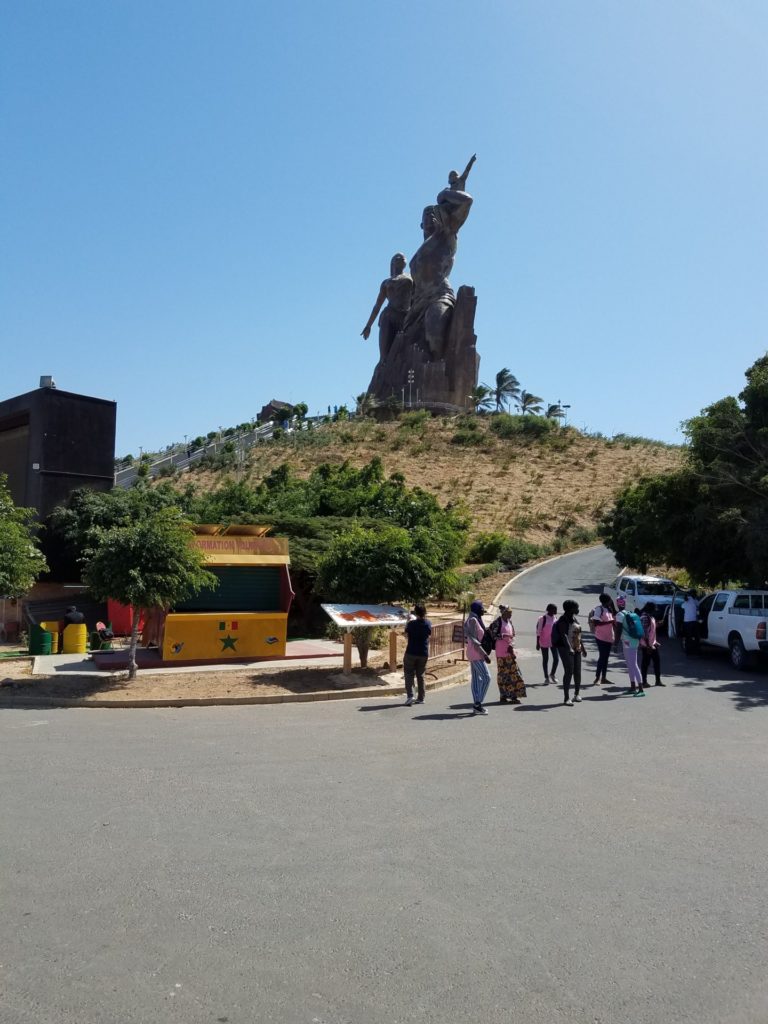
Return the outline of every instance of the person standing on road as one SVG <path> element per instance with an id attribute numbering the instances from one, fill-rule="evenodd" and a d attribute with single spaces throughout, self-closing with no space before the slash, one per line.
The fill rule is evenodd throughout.
<path id="1" fill-rule="evenodd" d="M 515 632 L 511 619 L 511 608 L 501 605 L 499 618 L 490 629 L 496 635 L 495 650 L 497 661 L 497 680 L 501 703 L 521 704 L 521 698 L 526 697 L 526 689 L 513 647 Z"/>
<path id="2" fill-rule="evenodd" d="M 563 667 L 564 706 L 574 706 L 575 702 L 582 702 L 580 695 L 582 657 L 586 654 L 582 641 L 582 629 L 576 617 L 579 611 L 579 605 L 574 600 L 565 600 L 563 604 L 563 613 L 557 621 L 552 631 L 552 644 L 558 651 Z M 574 697 L 570 700 L 570 689 L 571 679 L 574 684 Z"/>
<path id="3" fill-rule="evenodd" d="M 422 605 L 415 605 L 413 612 L 414 617 L 406 623 L 405 632 L 407 639 L 407 645 L 403 660 L 403 664 L 406 692 L 406 705 L 411 706 L 414 702 L 413 690 L 414 674 L 417 682 L 417 693 L 416 704 L 423 704 L 425 696 L 424 676 L 429 654 L 429 643 L 432 630 L 432 625 L 426 617 L 426 608 Z"/>
<path id="4" fill-rule="evenodd" d="M 656 686 L 664 686 L 660 674 L 660 658 L 659 649 L 660 645 L 657 639 L 656 605 L 649 601 L 644 607 L 640 616 L 644 634 L 640 642 L 642 687 L 647 688 L 647 677 L 649 665 L 653 664 Z"/>
<path id="5" fill-rule="evenodd" d="M 595 674 L 594 684 L 599 685 L 607 683 L 607 671 L 609 658 L 614 641 L 614 625 L 616 613 L 616 608 L 609 594 L 602 593 L 599 598 L 599 603 L 590 614 L 589 621 L 598 649 L 598 659 Z"/>
<path id="6" fill-rule="evenodd" d="M 490 682 L 490 674 L 487 666 L 491 659 L 482 647 L 482 640 L 485 633 L 485 629 L 482 619 L 485 609 L 482 601 L 476 601 L 471 604 L 469 616 L 464 624 L 464 634 L 466 646 L 466 657 L 470 664 L 472 693 L 474 714 L 479 715 L 487 715 L 487 710 L 483 704 Z"/>
<path id="7" fill-rule="evenodd" d="M 684 601 L 683 610 L 683 636 L 685 641 L 684 646 L 686 655 L 693 653 L 699 653 L 700 648 L 699 623 L 698 619 L 699 613 L 699 603 L 695 591 L 691 590 Z"/>
<path id="8" fill-rule="evenodd" d="M 641 674 L 638 664 L 638 654 L 640 642 L 643 635 L 643 628 L 639 617 L 636 612 L 630 612 L 626 610 L 626 602 L 623 597 L 619 597 L 616 602 L 619 610 L 615 620 L 616 638 L 621 640 L 622 646 L 630 683 L 629 695 L 638 696 L 643 696 L 644 692 Z"/>
<path id="9" fill-rule="evenodd" d="M 558 682 L 555 675 L 559 662 L 558 648 L 552 645 L 552 630 L 556 620 L 557 612 L 557 604 L 548 604 L 544 615 L 539 618 L 536 624 L 536 634 L 537 640 L 536 649 L 541 651 L 543 672 L 544 672 L 544 685 Z M 552 654 L 552 668 L 550 676 L 548 669 L 550 650 Z"/>

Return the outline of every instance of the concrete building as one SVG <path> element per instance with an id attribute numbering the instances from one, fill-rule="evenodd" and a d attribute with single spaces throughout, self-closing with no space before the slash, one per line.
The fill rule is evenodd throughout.
<path id="1" fill-rule="evenodd" d="M 56 505 L 63 504 L 74 489 L 85 486 L 98 490 L 109 490 L 113 486 L 116 409 L 116 402 L 58 390 L 51 377 L 42 377 L 39 389 L 0 402 L 0 472 L 7 475 L 11 495 L 15 504 L 36 509 L 39 518 L 44 519 Z"/>

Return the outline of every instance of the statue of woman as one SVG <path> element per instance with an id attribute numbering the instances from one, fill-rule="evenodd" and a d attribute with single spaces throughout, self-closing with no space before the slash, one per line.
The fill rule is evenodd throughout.
<path id="1" fill-rule="evenodd" d="M 369 338 L 372 325 L 385 301 L 389 301 L 379 320 L 379 332 L 380 362 L 384 362 L 391 348 L 397 333 L 401 330 L 410 305 L 413 287 L 412 277 L 405 273 L 406 259 L 402 253 L 396 253 L 392 258 L 390 265 L 390 277 L 381 283 L 379 293 L 369 318 L 361 334 L 365 340 Z"/>
<path id="2" fill-rule="evenodd" d="M 460 189 L 451 188 L 441 191 L 438 204 L 425 207 L 421 224 L 425 240 L 410 261 L 410 269 L 413 282 L 413 298 L 402 328 L 407 341 L 425 348 L 431 361 L 443 358 L 445 341 L 455 300 L 455 296 L 448 279 L 453 266 L 457 245 L 457 233 L 468 217 L 473 200 L 469 194 Z"/>

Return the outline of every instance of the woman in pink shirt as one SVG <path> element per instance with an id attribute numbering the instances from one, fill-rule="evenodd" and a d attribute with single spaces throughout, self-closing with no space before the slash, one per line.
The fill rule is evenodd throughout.
<path id="1" fill-rule="evenodd" d="M 526 697 L 526 690 L 523 678 L 519 668 L 513 646 L 515 631 L 511 621 L 511 608 L 500 605 L 500 616 L 490 628 L 496 636 L 495 651 L 497 662 L 497 679 L 501 703 L 521 704 L 521 698 Z"/>
<path id="2" fill-rule="evenodd" d="M 556 604 L 548 604 L 544 615 L 539 618 L 536 625 L 536 634 L 537 640 L 536 649 L 541 651 L 544 676 L 544 685 L 557 682 L 555 674 L 559 663 L 559 655 L 556 647 L 552 646 L 552 629 L 556 619 L 558 609 Z M 550 676 L 548 668 L 550 650 L 552 654 L 552 668 Z"/>
<path id="3" fill-rule="evenodd" d="M 599 685 L 607 683 L 607 671 L 609 658 L 614 641 L 614 627 L 616 612 L 616 608 L 610 596 L 604 593 L 599 596 L 599 604 L 590 612 L 589 623 L 592 629 L 598 649 L 598 659 L 594 684 Z"/>

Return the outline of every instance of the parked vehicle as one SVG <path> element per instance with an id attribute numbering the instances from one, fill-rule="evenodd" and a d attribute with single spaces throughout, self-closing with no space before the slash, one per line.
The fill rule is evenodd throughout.
<path id="1" fill-rule="evenodd" d="M 640 611 L 650 601 L 656 606 L 656 621 L 663 625 L 666 621 L 670 606 L 674 603 L 681 606 L 685 597 L 670 579 L 646 575 L 632 574 L 622 574 L 610 583 L 605 585 L 603 589 L 615 602 L 619 596 L 626 600 L 626 609 L 632 611 Z"/>
<path id="2" fill-rule="evenodd" d="M 699 605 L 700 632 L 702 643 L 728 650 L 731 663 L 736 668 L 747 668 L 755 655 L 768 654 L 768 591 L 746 590 L 723 590 L 704 596 Z"/>

